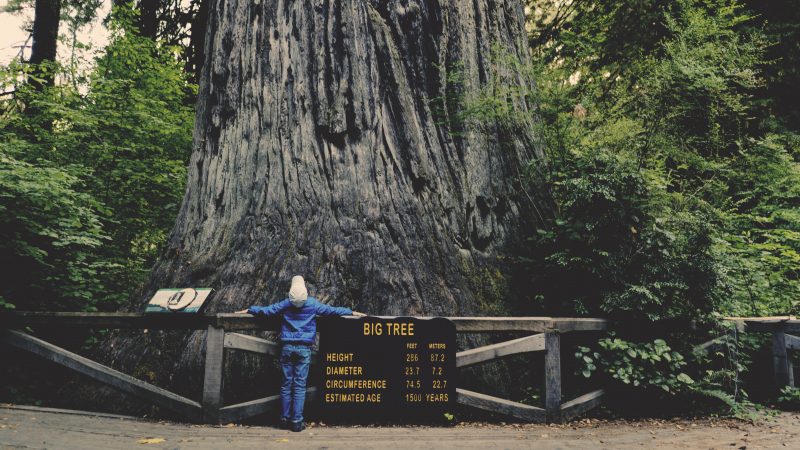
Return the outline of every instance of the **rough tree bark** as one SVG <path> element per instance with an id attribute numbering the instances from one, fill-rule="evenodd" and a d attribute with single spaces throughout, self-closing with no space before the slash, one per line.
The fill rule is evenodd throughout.
<path id="1" fill-rule="evenodd" d="M 60 20 L 61 0 L 36 0 L 33 27 L 33 36 L 30 63 L 36 65 L 52 63 L 56 60 L 58 32 Z M 54 84 L 54 68 L 43 66 L 34 70 L 34 77 L 29 83 L 38 90 Z"/>
<path id="2" fill-rule="evenodd" d="M 497 42 L 522 59 L 528 58 L 522 7 L 516 0 L 388 1 L 370 0 L 317 1 L 212 0 L 210 10 L 187 191 L 165 253 L 154 268 L 144 293 L 133 307 L 138 310 L 156 288 L 175 286 L 212 286 L 217 290 L 207 312 L 233 311 L 254 303 L 266 303 L 282 298 L 293 274 L 304 274 L 311 292 L 330 302 L 374 314 L 395 315 L 479 315 L 490 301 L 485 285 L 509 285 L 507 260 L 530 218 L 531 204 L 521 191 L 523 169 L 541 153 L 530 131 L 504 135 L 492 127 L 453 133 L 455 104 L 436 100 L 480 86 L 489 76 L 491 46 Z M 154 334 L 142 339 L 116 334 L 107 353 L 115 366 L 151 373 L 159 384 L 173 386 L 176 379 L 188 380 L 180 390 L 195 396 L 200 382 L 203 332 L 185 336 Z"/>

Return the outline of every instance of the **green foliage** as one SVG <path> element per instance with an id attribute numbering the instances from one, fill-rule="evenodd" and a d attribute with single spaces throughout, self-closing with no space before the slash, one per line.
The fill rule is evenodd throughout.
<path id="1" fill-rule="evenodd" d="M 458 105 L 464 121 L 478 127 L 533 128 L 543 144 L 547 162 L 531 162 L 529 192 L 545 193 L 552 210 L 538 215 L 522 262 L 531 279 L 529 296 L 520 298 L 514 309 L 523 314 L 581 314 L 610 317 L 621 323 L 645 323 L 668 319 L 680 323 L 714 324 L 720 315 L 767 315 L 797 313 L 799 293 L 800 156 L 794 118 L 799 108 L 778 97 L 792 98 L 796 76 L 796 45 L 777 41 L 775 37 L 798 36 L 791 0 L 775 3 L 786 11 L 785 18 L 769 7 L 731 0 L 557 2 L 544 0 L 528 2 L 534 62 L 528 64 L 496 48 L 486 86 L 465 93 Z M 702 331 L 677 330 L 661 335 L 603 338 L 595 351 L 583 346 L 576 355 L 582 362 L 581 375 L 602 374 L 607 383 L 713 399 L 735 415 L 745 416 L 751 407 L 739 379 L 755 347 L 727 340 L 724 351 L 694 356 L 691 346 L 708 338 Z M 519 104 L 524 101 L 536 103 L 540 122 L 531 119 Z M 786 50 L 785 61 L 774 56 L 776 47 Z M 764 21 L 760 13 L 769 12 L 772 22 Z"/>
<path id="2" fill-rule="evenodd" d="M 786 386 L 782 388 L 779 396 L 778 401 L 782 406 L 791 408 L 796 409 L 800 406 L 800 389 L 790 386 Z"/>
<path id="3" fill-rule="evenodd" d="M 726 391 L 715 389 L 706 389 L 701 387 L 695 389 L 695 393 L 703 396 L 707 399 L 716 400 L 727 408 L 727 414 L 738 419 L 743 420 L 754 421 L 763 416 L 763 408 L 759 405 L 752 402 L 746 398 L 739 398 Z"/>
<path id="4" fill-rule="evenodd" d="M 70 79 L 87 80 L 84 85 L 64 84 L 39 92 L 18 81 L 19 74 L 30 72 L 28 65 L 13 64 L 1 71 L 4 86 L 16 84 L 15 96 L 2 103 L 0 127 L 0 154 L 10 171 L 26 176 L 27 190 L 16 194 L 15 203 L 7 205 L 10 216 L 31 216 L 30 220 L 8 220 L 4 227 L 9 236 L 16 236 L 12 252 L 6 255 L 7 264 L 24 268 L 24 261 L 34 261 L 41 266 L 28 277 L 4 280 L 3 302 L 22 308 L 55 308 L 60 302 L 73 308 L 99 307 L 113 309 L 138 287 L 171 228 L 183 192 L 193 125 L 193 98 L 196 88 L 189 83 L 173 48 L 161 47 L 151 40 L 138 36 L 133 25 L 135 14 L 130 8 L 121 8 L 109 24 L 110 42 L 87 76 Z M 52 233 L 71 245 L 61 246 L 68 253 L 60 254 L 46 247 L 33 258 L 30 249 L 43 248 L 36 237 L 42 234 L 41 229 L 55 229 L 51 222 L 62 227 Z M 39 300 L 22 294 L 26 286 L 49 286 Z M 70 270 L 69 278 L 59 273 Z"/>
<path id="5" fill-rule="evenodd" d="M 90 171 L 86 180 L 95 197 L 109 209 L 106 224 L 113 241 L 122 244 L 120 250 L 108 255 L 125 268 L 117 285 L 122 289 L 139 282 L 149 268 L 174 221 L 174 217 L 184 191 L 186 167 L 190 150 L 194 116 L 191 101 L 195 92 L 174 52 L 156 48 L 155 43 L 132 32 L 133 24 L 124 22 L 126 16 L 118 14 L 121 25 L 111 27 L 112 39 L 91 78 L 90 90 L 85 99 L 89 108 L 69 112 L 72 122 L 70 131 L 61 142 L 65 158 L 79 158 Z"/>
<path id="6" fill-rule="evenodd" d="M 105 238 L 96 211 L 96 202 L 89 195 L 79 192 L 80 184 L 77 178 L 57 168 L 37 167 L 14 159 L 0 153 L 0 264 L 3 268 L 4 281 L 0 286 L 0 308 L 14 308 L 18 303 L 27 307 L 57 309 L 92 309 L 101 285 L 99 273 L 108 266 L 96 254 Z"/>
<path id="7" fill-rule="evenodd" d="M 727 282 L 731 287 L 732 296 L 725 302 L 723 310 L 726 314 L 744 315 L 796 314 L 800 309 L 798 298 L 800 287 L 800 218 L 797 207 L 800 191 L 799 141 L 796 135 L 789 133 L 784 135 L 769 134 L 761 139 L 750 142 L 747 151 L 737 158 L 726 180 L 730 194 L 730 205 L 723 216 L 725 220 L 718 249 L 726 267 Z"/>
<path id="8" fill-rule="evenodd" d="M 554 183 L 554 193 L 559 205 L 559 216 L 539 229 L 531 238 L 531 255 L 527 260 L 535 277 L 537 297 L 543 309 L 597 315 L 612 314 L 621 318 L 656 320 L 681 317 L 697 317 L 711 313 L 716 303 L 718 283 L 715 262 L 711 253 L 710 230 L 701 213 L 694 214 L 675 208 L 669 194 L 654 191 L 648 184 L 646 175 L 630 162 L 622 161 L 599 149 L 592 154 L 578 155 L 569 162 Z"/>
<path id="9" fill-rule="evenodd" d="M 577 1 L 528 0 L 527 3 L 531 9 L 531 43 L 536 56 L 549 63 L 555 62 L 572 70 L 578 67 L 586 68 L 597 74 L 609 74 L 600 78 L 594 78 L 606 91 L 619 81 L 631 82 L 635 76 L 630 69 L 640 63 L 643 57 L 658 54 L 662 43 L 670 34 L 664 22 L 664 16 L 679 8 L 683 3 L 669 0 L 629 0 L 585 2 Z"/>
<path id="10" fill-rule="evenodd" d="M 800 82 L 800 10 L 800 2 L 796 0 L 774 0 L 767 2 L 756 0 L 743 0 L 742 3 L 755 19 L 742 25 L 743 31 L 763 34 L 768 44 L 765 56 L 759 65 L 764 83 L 755 94 L 754 105 L 757 109 L 754 113 L 764 130 L 773 132 L 788 129 L 796 133 L 800 130 L 800 90 L 796 89 Z"/>
<path id="11" fill-rule="evenodd" d="M 574 312 L 651 320 L 706 316 L 714 310 L 725 292 L 713 224 L 721 212 L 697 193 L 697 175 L 683 176 L 684 164 L 699 165 L 703 172 L 720 164 L 700 153 L 708 148 L 707 130 L 717 125 L 704 125 L 693 133 L 684 126 L 674 126 L 677 117 L 706 117 L 706 124 L 725 115 L 702 109 L 703 100 L 691 96 L 700 106 L 675 97 L 677 91 L 704 91 L 707 98 L 726 92 L 729 84 L 717 78 L 726 76 L 732 68 L 716 64 L 726 56 L 695 51 L 704 32 L 718 33 L 705 41 L 725 38 L 729 29 L 694 12 L 678 18 L 668 18 L 671 40 L 663 44 L 660 59 L 644 58 L 630 70 L 637 83 L 609 91 L 603 77 L 593 77 L 582 83 L 571 83 L 573 67 L 561 64 L 524 66 L 501 52 L 486 88 L 466 101 L 464 110 L 477 122 L 499 122 L 523 127 L 527 123 L 507 111 L 518 111 L 510 106 L 525 98 L 537 101 L 542 120 L 536 131 L 543 139 L 550 165 L 542 172 L 532 163 L 532 191 L 549 192 L 555 208 L 552 216 L 543 216 L 531 240 L 527 271 L 533 275 L 533 302 L 521 309 L 533 309 L 553 314 Z M 520 73 L 527 79 L 536 80 L 537 90 L 495 87 L 509 83 L 503 73 Z M 672 76 L 671 68 L 690 66 L 687 62 L 692 54 L 696 61 L 689 76 Z M 724 112 L 741 98 L 731 94 L 725 106 L 704 102 Z M 700 74 L 719 84 L 713 89 L 690 74 Z M 725 116 L 725 121 L 736 124 L 738 113 Z M 730 144 L 729 132 L 720 133 L 720 139 Z M 756 53 L 756 44 L 749 43 L 748 52 Z M 613 94 L 614 102 L 603 100 Z M 739 17 L 727 19 L 735 24 Z"/>
<path id="12" fill-rule="evenodd" d="M 656 339 L 652 342 L 636 343 L 623 340 L 613 336 L 599 340 L 600 351 L 592 352 L 586 347 L 579 347 L 575 355 L 585 363 L 581 372 L 584 377 L 589 378 L 595 370 L 601 370 L 607 375 L 622 383 L 636 387 L 660 389 L 669 394 L 674 394 L 686 391 L 694 384 L 694 380 L 682 370 L 687 364 L 682 355 L 669 347 L 663 339 Z"/>
<path id="13" fill-rule="evenodd" d="M 759 109 L 755 96 L 766 82 L 761 76 L 766 50 L 772 43 L 749 25 L 755 16 L 734 0 L 684 1 L 676 2 L 599 2 L 590 7 L 573 2 L 569 12 L 559 6 L 554 15 L 534 14 L 534 41 L 543 43 L 534 50 L 544 60 L 529 71 L 537 82 L 537 91 L 518 95 L 536 99 L 543 121 L 537 132 L 543 137 L 551 166 L 547 172 L 531 179 L 538 190 L 550 190 L 556 205 L 554 217 L 543 219 L 532 236 L 528 269 L 538 281 L 532 304 L 538 309 L 644 319 L 701 318 L 715 311 L 727 314 L 784 314 L 795 311 L 800 286 L 798 282 L 797 209 L 800 183 L 796 134 L 789 132 L 760 134 L 761 127 L 751 116 Z M 657 27 L 641 31 L 624 16 L 637 9 Z M 501 114 L 491 118 L 506 121 Z"/>
<path id="14" fill-rule="evenodd" d="M 656 399 L 675 399 L 694 408 L 722 412 L 743 419 L 754 419 L 758 407 L 750 401 L 742 387 L 741 379 L 751 361 L 746 350 L 752 350 L 756 345 L 749 339 L 739 340 L 734 328 L 730 328 L 731 333 L 715 339 L 709 348 L 694 347 L 692 351 L 680 352 L 675 350 L 662 339 L 643 342 L 634 342 L 619 338 L 612 332 L 609 337 L 600 339 L 596 350 L 582 346 L 576 348 L 575 357 L 579 363 L 578 374 L 586 378 L 594 378 L 595 383 L 599 381 L 616 389 L 640 390 L 648 395 L 648 401 Z"/>

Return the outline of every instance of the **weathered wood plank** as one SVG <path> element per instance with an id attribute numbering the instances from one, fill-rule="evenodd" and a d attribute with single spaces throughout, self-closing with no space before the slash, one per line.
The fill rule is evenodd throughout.
<path id="1" fill-rule="evenodd" d="M 601 389 L 582 395 L 561 405 L 561 420 L 568 420 L 584 413 L 594 408 L 600 404 L 604 395 L 604 389 Z"/>
<path id="2" fill-rule="evenodd" d="M 458 403 L 471 407 L 504 415 L 513 417 L 521 420 L 533 422 L 544 422 L 546 419 L 546 413 L 544 409 L 483 394 L 458 388 L 456 391 Z"/>
<path id="3" fill-rule="evenodd" d="M 741 321 L 760 322 L 767 323 L 792 320 L 797 320 L 797 317 L 792 315 L 785 315 L 783 316 L 727 316 L 723 317 L 723 320 L 732 321 Z"/>
<path id="4" fill-rule="evenodd" d="M 561 421 L 561 369 L 560 346 L 560 334 L 557 332 L 546 332 L 544 337 L 546 350 L 545 359 L 545 372 L 544 376 L 545 388 L 545 408 L 547 412 L 547 420 L 552 422 Z"/>
<path id="5" fill-rule="evenodd" d="M 792 319 L 766 319 L 762 320 L 748 319 L 746 320 L 738 321 L 734 320 L 734 322 L 743 323 L 745 331 L 775 331 L 780 330 L 789 333 L 800 333 L 800 320 Z"/>
<path id="6" fill-rule="evenodd" d="M 92 313 L 70 312 L 43 312 L 15 311 L 0 313 L 0 328 L 13 328 L 25 326 L 48 326 L 89 328 L 100 329 L 106 328 L 171 329 L 205 329 L 213 319 L 213 316 L 182 314 L 150 314 L 146 315 L 142 313 Z"/>
<path id="7" fill-rule="evenodd" d="M 785 334 L 784 337 L 787 350 L 788 349 L 795 350 L 799 350 L 800 348 L 800 337 L 792 336 L 794 335 Z"/>
<path id="8" fill-rule="evenodd" d="M 552 329 L 556 330 L 562 333 L 577 331 L 602 331 L 608 329 L 608 322 L 606 319 L 598 318 L 553 318 L 553 325 Z"/>
<path id="9" fill-rule="evenodd" d="M 592 331 L 605 330 L 608 324 L 607 320 L 596 318 L 563 318 L 541 317 L 444 317 L 455 324 L 457 332 L 462 333 L 507 332 L 541 332 L 557 329 L 563 332 L 576 331 Z M 215 325 L 223 327 L 230 331 L 266 329 L 277 329 L 279 323 L 275 321 L 271 322 L 267 319 L 258 319 L 246 314 L 217 314 Z M 396 316 L 375 316 L 382 318 L 396 318 Z M 427 319 L 432 317 L 416 317 L 420 319 Z M 323 317 L 317 320 L 325 320 Z M 356 317 L 351 320 L 358 320 Z"/>
<path id="10" fill-rule="evenodd" d="M 225 330 L 220 328 L 209 325 L 206 337 L 205 366 L 202 403 L 203 417 L 206 422 L 213 423 L 219 423 L 219 413 L 222 406 L 222 396 L 224 381 L 224 346 Z"/>
<path id="11" fill-rule="evenodd" d="M 276 331 L 280 329 L 281 322 L 279 317 L 258 317 L 248 314 L 220 313 L 212 318 L 214 326 L 226 329 L 228 331 L 242 331 L 251 330 Z"/>
<path id="12" fill-rule="evenodd" d="M 446 317 L 456 325 L 457 332 L 461 333 L 484 332 L 534 332 L 539 333 L 552 330 L 559 330 L 563 332 L 576 331 L 594 331 L 607 329 L 607 321 L 603 319 L 567 318 L 538 317 Z"/>
<path id="13" fill-rule="evenodd" d="M 0 328 L 40 325 L 91 328 L 187 329 L 204 329 L 211 325 L 231 331 L 254 330 L 277 330 L 281 322 L 275 318 L 257 318 L 247 314 L 224 313 L 213 315 L 118 313 L 45 312 L 14 311 L 0 313 Z M 539 333 L 550 330 L 558 330 L 562 332 L 577 331 L 595 331 L 607 329 L 606 319 L 592 318 L 513 317 L 447 317 L 456 324 L 457 332 L 461 333 L 504 332 L 534 332 Z M 429 317 L 418 317 L 423 320 Z M 393 316 L 379 316 L 389 318 Z"/>
<path id="14" fill-rule="evenodd" d="M 276 356 L 280 355 L 281 348 L 279 344 L 265 339 L 236 333 L 225 333 L 224 342 L 224 348 L 234 349 L 256 353 Z"/>
<path id="15" fill-rule="evenodd" d="M 271 341 L 253 336 L 245 335 L 237 333 L 225 333 L 224 345 L 226 349 L 230 349 L 246 351 L 262 354 L 267 354 L 275 357 L 279 357 L 281 352 L 281 344 Z M 312 350 L 311 357 L 311 364 L 314 365 L 319 362 L 319 355 L 316 350 Z"/>
<path id="16" fill-rule="evenodd" d="M 494 332 L 503 331 L 512 332 L 516 331 L 523 332 L 542 332 L 555 326 L 551 317 L 531 317 L 527 318 L 515 317 L 447 317 L 447 319 L 453 321 L 456 326 L 457 332 Z M 267 319 L 255 318 L 246 314 L 218 314 L 216 318 L 216 324 L 225 328 L 230 331 L 277 329 L 280 323 Z M 375 316 L 377 317 L 391 319 L 397 316 Z M 419 319 L 427 319 L 431 317 L 415 317 Z M 317 320 L 325 321 L 324 317 Z M 358 320 L 356 317 L 351 319 Z"/>
<path id="17" fill-rule="evenodd" d="M 794 386 L 792 364 L 791 360 L 788 356 L 785 335 L 784 331 L 773 331 L 772 352 L 775 385 L 779 389 L 785 386 Z"/>
<path id="18" fill-rule="evenodd" d="M 220 423 L 239 422 L 258 415 L 267 413 L 277 408 L 280 401 L 280 395 L 275 395 L 263 398 L 227 406 L 220 409 L 219 414 L 219 419 Z"/>
<path id="19" fill-rule="evenodd" d="M 540 333 L 553 328 L 553 323 L 552 319 L 548 317 L 532 317 L 528 318 L 500 317 L 493 318 L 489 317 L 448 317 L 455 324 L 457 333 L 474 333 L 497 332 L 527 332 Z"/>
<path id="20" fill-rule="evenodd" d="M 192 421 L 199 421 L 201 417 L 201 405 L 196 402 L 155 386 L 81 356 L 29 335 L 15 330 L 8 330 L 0 333 L 0 339 L 4 342 L 15 347 L 28 351 L 51 361 L 69 368 L 123 392 L 130 394 L 164 408 L 175 412 Z"/>
<path id="21" fill-rule="evenodd" d="M 237 404 L 226 406 L 220 409 L 219 416 L 220 423 L 237 422 L 262 414 L 267 413 L 276 408 L 280 401 L 280 394 Z M 317 387 L 308 387 L 306 393 L 306 402 L 311 401 L 316 395 Z"/>
<path id="22" fill-rule="evenodd" d="M 504 332 L 543 332 L 556 326 L 553 318 L 549 317 L 445 317 L 455 324 L 457 332 L 461 333 Z M 269 319 L 255 318 L 247 314 L 217 314 L 215 325 L 223 327 L 230 331 L 269 329 L 277 329 L 279 322 L 272 323 Z M 388 319 L 396 318 L 398 316 L 375 316 Z M 415 317 L 419 319 L 428 319 L 432 317 Z M 350 320 L 359 320 L 351 316 Z M 319 321 L 325 321 L 321 317 Z"/>
<path id="23" fill-rule="evenodd" d="M 713 351 L 718 348 L 724 346 L 727 340 L 727 336 L 722 336 L 715 338 L 698 345 L 694 346 L 693 351 L 695 353 L 708 353 Z"/>
<path id="24" fill-rule="evenodd" d="M 465 367 L 485 362 L 502 357 L 525 352 L 542 351 L 545 349 L 544 334 L 531 335 L 521 338 L 459 352 L 456 355 L 456 367 Z"/>
<path id="25" fill-rule="evenodd" d="M 205 329 L 209 324 L 231 331 L 256 330 L 279 330 L 280 321 L 274 318 L 266 319 L 244 314 L 223 313 L 212 316 L 197 315 L 122 313 L 38 312 L 15 311 L 0 313 L 0 327 L 35 326 L 39 325 L 90 328 L 129 328 L 152 329 Z M 593 331 L 607 329 L 606 319 L 582 318 L 517 317 L 451 317 L 447 319 L 454 322 L 459 333 L 506 332 L 542 332 L 556 329 L 563 332 L 574 331 Z"/>

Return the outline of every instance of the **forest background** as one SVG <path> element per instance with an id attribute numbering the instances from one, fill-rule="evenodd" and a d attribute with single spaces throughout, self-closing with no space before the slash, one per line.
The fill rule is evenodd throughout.
<path id="1" fill-rule="evenodd" d="M 757 336 L 741 336 L 723 324 L 721 317 L 797 314 L 800 304 L 800 77 L 800 1 L 703 0 L 525 1 L 532 63 L 516 60 L 499 45 L 494 48 L 492 76 L 480 90 L 459 89 L 458 71 L 449 71 L 453 88 L 432 104 L 460 111 L 453 129 L 499 123 L 510 132 L 534 125 L 547 155 L 545 165 L 531 163 L 527 179 L 530 189 L 553 206 L 526 235 L 527 247 L 517 263 L 531 278 L 529 295 L 484 305 L 493 315 L 597 316 L 641 325 L 636 329 L 598 337 L 591 345 L 576 346 L 569 371 L 611 388 L 637 391 L 641 398 L 743 416 L 759 406 L 753 401 L 798 407 L 800 392 L 787 388 L 778 395 L 748 395 L 759 377 L 752 369 L 764 342 Z M 32 33 L 42 32 L 29 57 L 0 68 L 0 309 L 116 311 L 139 289 L 171 230 L 184 193 L 208 1 L 115 0 L 113 12 L 102 19 L 109 36 L 106 47 L 91 49 L 77 39 L 76 31 L 95 19 L 101 0 L 13 0 L 2 15 L 35 9 Z M 727 337 L 717 352 L 695 353 L 693 345 L 720 334 Z M 512 106 L 519 98 L 538 105 L 537 118 L 519 117 Z M 2 385 L 3 399 L 22 395 L 13 386 Z M 502 290 L 491 277 L 484 281 L 486 291 Z M 536 402 L 536 389 L 521 393 L 522 400 Z M 67 58 L 56 58 L 56 47 L 69 49 Z M 96 55 L 82 63 L 79 55 Z"/>

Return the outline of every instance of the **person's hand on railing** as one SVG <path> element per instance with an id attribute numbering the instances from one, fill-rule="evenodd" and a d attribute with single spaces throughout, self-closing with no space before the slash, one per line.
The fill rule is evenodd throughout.
<path id="1" fill-rule="evenodd" d="M 246 314 L 248 313 L 248 309 L 243 309 L 245 310 L 235 311 L 235 314 Z"/>
<path id="2" fill-rule="evenodd" d="M 357 317 L 364 317 L 368 315 L 360 312 L 354 311 L 353 310 L 351 315 Z"/>

